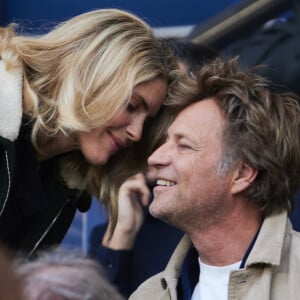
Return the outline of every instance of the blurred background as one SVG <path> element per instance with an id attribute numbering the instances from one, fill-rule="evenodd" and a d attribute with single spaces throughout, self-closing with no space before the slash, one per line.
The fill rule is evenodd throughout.
<path id="1" fill-rule="evenodd" d="M 262 63 L 271 58 L 270 65 L 278 63 L 278 57 L 273 59 L 272 52 L 275 46 L 283 45 L 282 40 L 289 42 L 288 37 L 292 38 L 300 32 L 299 22 L 295 24 L 294 19 L 298 20 L 298 11 L 299 1 L 279 0 L 212 0 L 208 1 L 202 0 L 162 0 L 158 1 L 148 0 L 36 0 L 0 0 L 0 25 L 4 26 L 13 22 L 21 25 L 22 31 L 29 34 L 42 34 L 46 32 L 57 23 L 84 12 L 100 8 L 118 8 L 127 10 L 136 14 L 152 26 L 156 35 L 162 37 L 170 37 L 205 44 L 216 49 L 221 53 L 233 55 L 237 54 L 241 55 L 242 62 L 249 65 L 258 63 Z M 87 213 L 78 213 L 63 243 L 64 245 L 80 247 L 86 251 L 88 244 L 88 238 L 92 227 L 106 220 L 106 211 L 95 198 L 90 209 Z M 278 67 L 279 81 L 276 77 L 270 78 L 285 85 L 290 89 L 298 89 L 291 82 L 299 79 L 300 68 L 295 68 L 296 62 L 300 57 L 300 38 L 295 47 L 287 46 L 291 52 L 286 55 L 289 61 L 285 61 L 285 55 L 279 54 L 281 64 L 285 67 L 291 64 L 290 59 L 295 59 L 294 73 L 288 72 L 290 76 L 285 81 L 284 72 Z M 292 218 L 296 227 L 299 227 L 300 218 L 293 215 Z M 277 72 L 273 73 L 269 77 L 275 76 Z M 294 56 L 290 54 L 295 51 Z"/>
<path id="2" fill-rule="evenodd" d="M 159 28 L 165 27 L 174 30 L 173 26 L 180 31 L 176 34 L 182 34 L 181 29 L 188 30 L 193 25 L 198 23 L 203 20 L 208 19 L 213 16 L 218 12 L 226 8 L 233 3 L 238 1 L 232 0 L 218 0 L 206 1 L 192 0 L 188 1 L 178 0 L 165 0 L 155 1 L 145 0 L 143 1 L 137 0 L 47 0 L 1 0 L 1 24 L 7 24 L 13 21 L 19 23 L 26 24 L 28 30 L 32 30 L 38 32 L 42 32 L 47 30 L 46 23 L 62 21 L 66 19 L 86 11 L 99 8 L 112 7 L 128 10 L 137 14 L 144 19 L 154 27 Z"/>

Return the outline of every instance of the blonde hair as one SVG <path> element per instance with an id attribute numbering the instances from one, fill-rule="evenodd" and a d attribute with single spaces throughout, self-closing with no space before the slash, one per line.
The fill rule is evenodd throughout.
<path id="1" fill-rule="evenodd" d="M 6 62 L 7 68 L 16 68 L 23 67 L 24 71 L 23 103 L 24 113 L 33 123 L 32 142 L 38 151 L 43 152 L 43 146 L 48 139 L 59 134 L 69 136 L 79 131 L 86 131 L 103 125 L 125 107 L 129 100 L 135 86 L 143 82 L 160 77 L 170 82 L 169 73 L 176 68 L 176 62 L 159 40 L 155 38 L 151 29 L 146 23 L 136 16 L 130 13 L 116 9 L 101 9 L 82 14 L 60 24 L 46 35 L 37 37 L 19 36 L 15 34 L 12 26 L 0 31 L 0 51 L 1 59 Z M 110 192 L 107 186 L 114 183 L 104 178 L 108 171 L 88 166 L 79 153 L 71 153 L 62 160 L 62 174 L 69 187 L 82 189 L 86 189 L 94 195 L 108 199 Z M 118 182 L 124 179 L 121 175 Z M 124 164 L 122 159 L 119 164 Z M 129 166 L 123 167 L 128 170 Z M 100 195 L 100 185 L 102 190 Z"/>

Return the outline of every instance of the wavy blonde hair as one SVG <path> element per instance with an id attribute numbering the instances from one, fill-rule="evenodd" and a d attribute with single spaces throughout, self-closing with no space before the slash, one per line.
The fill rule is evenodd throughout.
<path id="1" fill-rule="evenodd" d="M 155 38 L 151 29 L 146 23 L 136 16 L 128 12 L 115 9 L 101 9 L 82 14 L 58 25 L 46 35 L 34 37 L 16 35 L 12 25 L 8 28 L 2 28 L 0 32 L 0 54 L 8 69 L 23 68 L 24 72 L 23 103 L 24 115 L 33 121 L 32 142 L 38 151 L 43 152 L 43 146 L 47 140 L 59 134 L 69 136 L 79 131 L 88 131 L 93 128 L 103 126 L 109 120 L 120 112 L 127 104 L 136 85 L 160 77 L 170 83 L 172 70 L 177 68 L 175 61 L 168 51 L 159 40 Z M 103 168 L 89 166 L 80 153 L 70 153 L 61 160 L 61 173 L 69 187 L 87 190 L 91 194 L 96 196 L 109 206 L 112 215 L 116 215 L 116 193 L 119 185 L 126 177 L 139 170 L 145 162 L 147 150 L 140 161 L 132 156 L 136 155 L 129 149 L 118 155 Z"/>

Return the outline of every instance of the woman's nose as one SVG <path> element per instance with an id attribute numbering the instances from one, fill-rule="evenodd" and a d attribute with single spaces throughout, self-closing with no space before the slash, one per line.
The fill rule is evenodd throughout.
<path id="1" fill-rule="evenodd" d="M 134 121 L 129 124 L 126 128 L 126 131 L 130 139 L 131 140 L 135 142 L 139 141 L 141 138 L 143 129 L 144 121 L 145 120 L 139 119 L 135 119 Z"/>

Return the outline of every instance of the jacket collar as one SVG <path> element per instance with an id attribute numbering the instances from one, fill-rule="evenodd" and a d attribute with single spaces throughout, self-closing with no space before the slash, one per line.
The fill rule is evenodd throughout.
<path id="1" fill-rule="evenodd" d="M 253 264 L 261 263 L 266 264 L 276 265 L 280 265 L 281 255 L 284 250 L 284 246 L 285 236 L 287 228 L 291 228 L 291 224 L 287 216 L 287 211 L 267 217 L 264 221 L 261 228 L 256 241 L 246 261 L 245 266 L 248 267 Z"/>
<path id="2" fill-rule="evenodd" d="M 3 60 L 0 60 L 0 136 L 1 136 L 11 141 L 15 141 L 19 133 L 22 117 L 22 83 L 23 77 L 22 70 L 19 69 L 7 70 L 7 67 Z"/>
<path id="3" fill-rule="evenodd" d="M 288 218 L 286 211 L 279 214 L 267 217 L 264 221 L 259 232 L 252 249 L 246 261 L 245 266 L 246 268 L 258 263 L 275 265 L 279 265 L 280 263 L 282 253 L 286 244 L 285 241 L 286 230 L 291 229 L 291 224 Z M 160 278 L 162 286 L 170 292 L 170 299 L 177 299 L 176 293 L 178 280 L 181 276 L 182 294 L 182 299 L 190 299 L 193 288 L 190 283 L 188 287 L 184 284 L 188 281 L 183 279 L 185 270 L 183 267 L 185 262 L 190 258 L 194 261 L 194 265 L 197 265 L 196 259 L 197 255 L 193 255 L 194 250 L 191 242 L 188 236 L 185 234 L 173 253 L 165 269 L 161 274 Z M 194 274 L 188 274 L 193 276 Z"/>
<path id="4" fill-rule="evenodd" d="M 246 261 L 245 266 L 248 267 L 253 264 L 262 263 L 266 264 L 279 265 L 280 263 L 282 251 L 284 250 L 284 239 L 287 229 L 292 227 L 287 215 L 286 211 L 282 212 L 282 213 L 270 216 L 265 218 L 262 225 L 256 240 L 252 248 Z M 169 261 L 169 262 L 163 274 L 167 277 L 173 277 L 178 278 L 180 275 L 182 265 L 192 244 L 188 236 L 186 234 L 179 243 Z"/>
<path id="5" fill-rule="evenodd" d="M 166 277 L 173 278 L 178 278 L 180 275 L 182 267 L 188 251 L 192 245 L 190 238 L 186 235 L 185 234 L 177 246 L 170 259 L 165 269 L 164 274 Z"/>
<path id="6" fill-rule="evenodd" d="M 172 255 L 165 269 L 162 274 L 161 283 L 163 287 L 168 288 L 170 295 L 170 299 L 177 299 L 177 286 L 178 280 L 182 274 L 183 270 L 184 270 L 183 266 L 187 257 L 187 255 L 192 246 L 190 238 L 185 234 L 179 243 Z M 192 288 L 183 289 L 190 291 Z M 185 296 L 186 291 L 182 291 Z M 185 283 L 190 284 L 186 280 Z M 190 293 L 187 294 L 190 296 Z"/>

